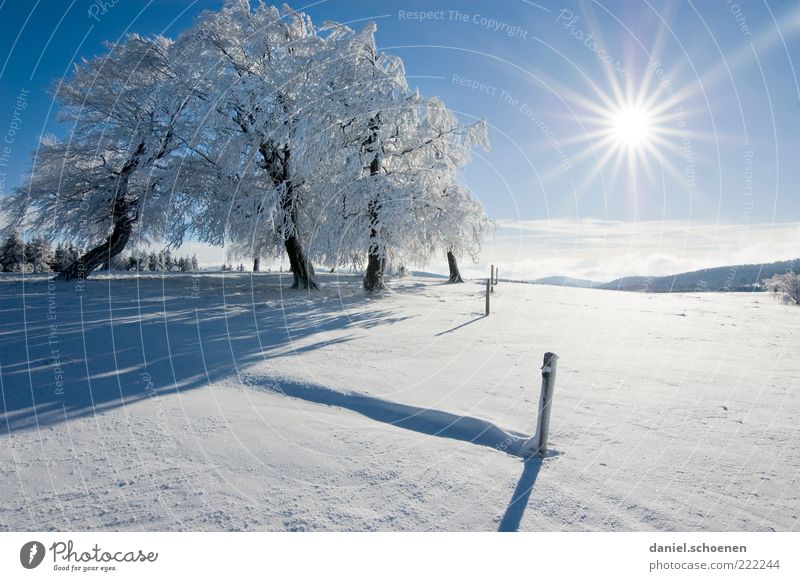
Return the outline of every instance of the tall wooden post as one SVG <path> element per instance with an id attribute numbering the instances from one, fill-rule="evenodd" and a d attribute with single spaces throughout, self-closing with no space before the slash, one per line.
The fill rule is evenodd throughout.
<path id="1" fill-rule="evenodd" d="M 542 456 L 546 453 L 549 432 L 550 418 L 555 381 L 558 356 L 548 351 L 544 356 L 542 370 L 542 386 L 539 401 L 536 432 L 521 448 L 521 455 L 526 456 L 538 455 Z"/>
<path id="2" fill-rule="evenodd" d="M 491 283 L 490 285 L 491 289 L 491 292 L 494 292 L 495 269 L 494 265 L 491 265 L 490 279 Z"/>
<path id="3" fill-rule="evenodd" d="M 487 278 L 486 288 L 485 307 L 485 314 L 487 317 L 490 313 L 490 278 Z"/>
<path id="4" fill-rule="evenodd" d="M 496 266 L 495 271 L 495 280 L 494 284 L 497 285 L 499 281 L 499 270 Z"/>

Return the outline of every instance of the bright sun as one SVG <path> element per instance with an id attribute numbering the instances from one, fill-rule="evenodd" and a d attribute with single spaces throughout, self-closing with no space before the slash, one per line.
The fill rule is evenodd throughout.
<path id="1" fill-rule="evenodd" d="M 612 131 L 612 135 L 619 145 L 626 147 L 630 149 L 638 148 L 647 144 L 653 136 L 653 127 L 651 115 L 644 109 L 633 107 L 625 107 L 614 113 L 611 119 Z"/>

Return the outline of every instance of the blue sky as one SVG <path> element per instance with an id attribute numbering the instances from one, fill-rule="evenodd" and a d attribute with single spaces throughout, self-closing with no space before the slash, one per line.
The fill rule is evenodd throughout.
<path id="1" fill-rule="evenodd" d="M 330 18 L 360 27 L 363 20 L 376 20 L 380 47 L 403 58 L 410 82 L 426 94 L 439 96 L 465 120 L 486 118 L 490 127 L 491 151 L 479 151 L 464 176 L 492 217 L 502 220 L 505 227 L 487 251 L 498 262 L 514 260 L 498 254 L 505 245 L 525 255 L 549 248 L 546 235 L 538 247 L 522 247 L 525 233 L 537 228 L 571 244 L 573 258 L 589 248 L 619 255 L 619 247 L 609 232 L 627 232 L 622 243 L 634 253 L 631 264 L 596 276 L 619 274 L 641 267 L 659 275 L 666 269 L 738 259 L 765 260 L 800 256 L 798 237 L 800 165 L 796 160 L 800 145 L 800 4 L 796 2 L 631 2 L 427 1 L 373 2 L 332 0 L 291 6 L 307 11 L 317 23 Z M 203 9 L 220 7 L 219 1 L 73 0 L 0 0 L 0 96 L 0 134 L 13 128 L 0 195 L 17 185 L 39 134 L 57 129 L 46 87 L 69 72 L 73 60 L 100 52 L 104 41 L 114 41 L 126 32 L 177 34 Z M 698 224 L 720 234 L 690 256 L 681 225 L 689 232 Z M 631 142 L 619 123 L 632 110 L 647 128 Z M 676 258 L 668 266 L 651 267 L 646 258 L 662 251 Z M 638 223 L 651 242 L 655 231 L 668 232 L 653 249 L 629 225 Z M 21 93 L 27 106 L 14 117 L 14 107 Z M 589 273 L 564 263 L 572 275 Z M 590 238 L 581 224 L 592 224 Z M 761 251 L 751 253 L 756 240 Z"/>

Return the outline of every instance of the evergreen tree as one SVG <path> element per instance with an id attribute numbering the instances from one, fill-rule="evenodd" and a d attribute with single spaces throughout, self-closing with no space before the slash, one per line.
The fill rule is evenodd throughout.
<path id="1" fill-rule="evenodd" d="M 4 272 L 22 272 L 25 260 L 25 245 L 22 239 L 19 235 L 16 230 L 12 230 L 8 238 L 0 251 L 0 263 Z"/>
<path id="2" fill-rule="evenodd" d="M 123 271 L 128 270 L 129 257 L 122 254 L 119 254 L 111 258 L 111 270 Z"/>
<path id="3" fill-rule="evenodd" d="M 64 261 L 64 258 L 66 250 L 62 243 L 59 242 L 56 247 L 54 254 L 53 261 L 51 265 L 51 268 L 53 271 L 60 272 L 61 265 Z"/>
<path id="4" fill-rule="evenodd" d="M 25 247 L 25 254 L 26 260 L 30 265 L 34 272 L 47 272 L 51 271 L 50 265 L 54 260 L 54 256 L 51 247 L 50 242 L 41 235 L 32 239 Z"/>

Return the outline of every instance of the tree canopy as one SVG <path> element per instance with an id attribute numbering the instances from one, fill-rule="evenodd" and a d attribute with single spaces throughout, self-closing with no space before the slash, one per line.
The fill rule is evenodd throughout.
<path id="1" fill-rule="evenodd" d="M 315 26 L 307 15 L 287 7 L 251 6 L 248 0 L 228 0 L 220 11 L 206 11 L 176 39 L 131 35 L 101 56 L 78 63 L 72 76 L 53 91 L 63 121 L 70 125 L 65 139 L 42 138 L 29 177 L 12 199 L 12 222 L 84 246 L 96 245 L 61 272 L 63 278 L 83 277 L 133 244 L 163 241 L 177 247 L 188 236 L 216 245 L 228 244 L 235 254 L 250 259 L 288 254 L 296 288 L 316 288 L 312 260 L 330 266 L 367 263 L 366 289 L 381 289 L 388 260 L 421 262 L 435 252 L 475 255 L 486 232 L 493 227 L 476 198 L 459 177 L 474 147 L 488 147 L 486 126 L 482 121 L 465 125 L 437 98 L 424 96 L 409 87 L 401 59 L 377 50 L 374 23 L 358 31 L 336 22 Z"/>

